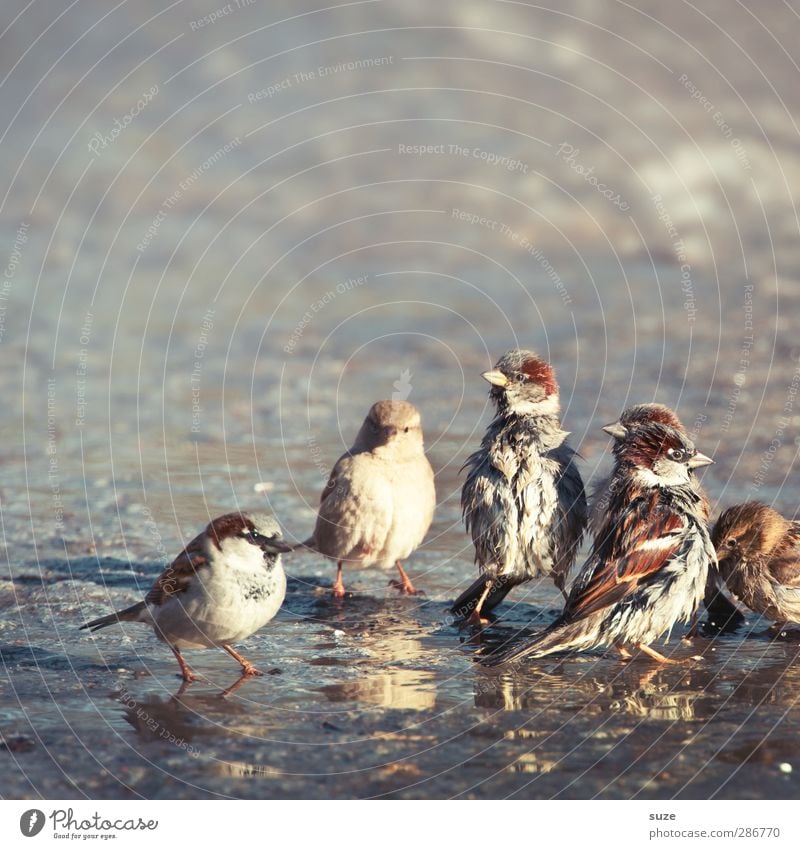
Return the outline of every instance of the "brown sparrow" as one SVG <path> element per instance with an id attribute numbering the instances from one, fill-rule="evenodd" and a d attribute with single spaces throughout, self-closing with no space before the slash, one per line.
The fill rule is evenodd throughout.
<path id="1" fill-rule="evenodd" d="M 665 405 L 657 403 L 644 403 L 629 407 L 622 414 L 619 420 L 603 427 L 603 430 L 615 440 L 615 457 L 617 448 L 626 438 L 630 430 L 643 424 L 658 423 L 673 428 L 683 435 L 688 435 L 685 427 L 675 412 Z M 589 524 L 593 533 L 597 533 L 606 514 L 610 496 L 609 492 L 614 476 L 613 469 L 607 476 L 599 481 L 592 489 L 591 510 Z M 707 520 L 710 514 L 710 505 L 705 492 L 694 474 L 690 477 L 702 501 L 702 509 Z"/>
<path id="2" fill-rule="evenodd" d="M 656 423 L 671 427 L 683 435 L 687 435 L 687 431 L 676 413 L 667 406 L 657 403 L 644 403 L 629 407 L 622 414 L 619 420 L 602 428 L 614 439 L 615 467 L 609 475 L 593 486 L 589 525 L 595 537 L 600 533 L 610 500 L 611 487 L 614 485 L 618 454 L 624 450 L 624 443 L 630 432 L 643 424 Z M 704 598 L 705 605 L 714 623 L 727 622 L 736 616 L 736 610 L 717 589 L 719 577 L 715 567 L 710 566 Z M 694 473 L 690 471 L 690 479 L 693 487 L 700 498 L 700 512 L 707 523 L 712 509 L 707 494 Z M 696 635 L 698 627 L 697 613 L 694 613 L 690 636 Z"/>
<path id="3" fill-rule="evenodd" d="M 372 406 L 351 448 L 338 460 L 322 493 L 314 533 L 301 545 L 337 561 L 337 573 L 333 588 L 334 597 L 342 597 L 346 594 L 342 576 L 343 563 L 353 568 L 363 568 L 375 565 L 385 569 L 396 567 L 401 579 L 390 583 L 405 594 L 417 594 L 416 590 L 401 564 L 421 543 L 431 524 L 436 503 L 433 470 L 425 454 L 420 414 L 410 402 L 395 400 L 382 400 Z"/>
<path id="4" fill-rule="evenodd" d="M 800 623 L 800 523 L 786 519 L 773 509 L 759 502 L 749 502 L 729 508 L 722 513 L 715 525 L 712 536 L 719 563 L 719 572 L 727 587 L 734 596 L 752 610 L 781 626 L 789 622 Z"/>
<path id="5" fill-rule="evenodd" d="M 257 631 L 275 616 L 285 597 L 286 579 L 279 555 L 292 549 L 283 540 L 279 526 L 272 516 L 259 513 L 230 513 L 213 520 L 160 575 L 143 601 L 125 609 L 88 622 L 81 627 L 94 631 L 119 622 L 138 622 L 152 626 L 158 638 L 169 645 L 179 664 L 183 680 L 190 683 L 196 677 L 181 654 L 182 649 L 221 647 L 240 663 L 244 676 L 263 674 L 230 646 Z"/>
<path id="6" fill-rule="evenodd" d="M 494 369 L 481 375 L 491 384 L 490 397 L 497 409 L 478 450 L 469 457 L 464 467 L 470 469 L 462 491 L 461 502 L 465 524 L 473 539 L 480 576 L 450 607 L 458 617 L 481 623 L 481 613 L 496 607 L 513 587 L 537 577 L 550 577 L 562 593 L 585 530 L 587 509 L 583 482 L 575 461 L 577 455 L 565 440 L 569 434 L 561 429 L 558 386 L 552 366 L 529 350 L 512 350 L 499 359 Z"/>
<path id="7" fill-rule="evenodd" d="M 690 439 L 673 428 L 653 423 L 633 428 L 618 455 L 608 513 L 587 561 L 573 584 L 563 613 L 548 630 L 522 645 L 487 657 L 482 661 L 491 667 L 527 656 L 540 657 L 559 651 L 585 650 L 613 643 L 624 657 L 630 657 L 629 646 L 660 662 L 673 662 L 649 646 L 679 620 L 688 621 L 703 596 L 709 564 L 717 562 L 702 512 L 701 499 L 691 481 L 692 470 L 713 462 L 697 451 Z"/>

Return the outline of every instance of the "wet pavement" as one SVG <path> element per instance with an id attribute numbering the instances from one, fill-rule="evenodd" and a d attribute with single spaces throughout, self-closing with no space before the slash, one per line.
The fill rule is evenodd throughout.
<path id="1" fill-rule="evenodd" d="M 318 577 L 292 580 L 284 610 L 270 626 L 246 642 L 246 651 L 267 673 L 239 686 L 235 664 L 221 652 L 189 653 L 206 681 L 180 687 L 172 655 L 143 628 L 107 630 L 93 639 L 74 634 L 81 607 L 86 614 L 104 609 L 101 596 L 131 598 L 134 581 L 126 564 L 109 562 L 107 575 L 124 574 L 127 580 L 106 591 L 92 581 L 69 578 L 48 584 L 48 594 L 59 593 L 58 615 L 45 603 L 24 606 L 17 612 L 28 639 L 5 639 L 1 650 L 5 671 L 2 730 L 11 767 L 5 774 L 6 794 L 116 798 L 226 797 L 579 798 L 794 798 L 795 778 L 786 765 L 797 764 L 798 632 L 773 641 L 763 635 L 763 623 L 749 622 L 733 634 L 669 644 L 676 657 L 700 653 L 704 659 L 679 667 L 657 667 L 643 659 L 624 664 L 612 656 L 590 655 L 551 658 L 514 672 L 486 670 L 471 661 L 477 652 L 534 623 L 552 620 L 555 607 L 538 608 L 530 596 L 508 607 L 503 621 L 481 635 L 455 629 L 438 591 L 421 601 L 381 592 L 382 576 L 362 575 L 351 598 L 335 602 Z M 45 640 L 40 623 L 43 612 L 53 633 Z"/>
<path id="2" fill-rule="evenodd" d="M 483 635 L 457 629 L 446 606 L 474 575 L 471 546 L 460 521 L 460 468 L 490 419 L 482 371 L 513 344 L 535 347 L 556 364 L 565 421 L 589 484 L 608 467 L 607 440 L 599 428 L 631 403 L 656 399 L 677 408 L 702 450 L 717 460 L 702 476 L 715 508 L 758 497 L 793 517 L 798 510 L 800 261 L 797 48 L 786 36 L 797 27 L 797 4 L 768 2 L 749 12 L 711 1 L 664 15 L 661 4 L 559 4 L 551 11 L 506 3 L 362 3 L 322 12 L 310 4 L 256 4 L 203 24 L 190 10 L 147 1 L 112 9 L 95 0 L 50 21 L 36 4 L 4 3 L 4 22 L 21 13 L 0 44 L 2 120 L 0 379 L 0 796 L 21 797 L 798 798 L 798 635 L 771 640 L 753 615 L 735 631 L 682 644 L 677 630 L 666 650 L 704 660 L 669 669 L 595 654 L 548 659 L 511 672 L 480 668 L 474 654 L 519 630 L 543 628 L 558 614 L 558 593 L 542 583 L 515 590 Z M 170 652 L 143 627 L 109 628 L 92 637 L 76 629 L 85 620 L 140 599 L 162 567 L 211 517 L 243 506 L 270 508 L 292 540 L 307 536 L 326 473 L 352 439 L 370 403 L 397 392 L 421 408 L 440 506 L 427 541 L 406 565 L 425 597 L 399 599 L 378 570 L 349 576 L 350 597 L 335 603 L 328 594 L 335 568 L 307 552 L 286 559 L 289 593 L 279 617 L 241 647 L 268 674 L 236 688 L 236 665 L 222 652 L 190 653 L 189 660 L 208 680 L 182 690 Z"/>

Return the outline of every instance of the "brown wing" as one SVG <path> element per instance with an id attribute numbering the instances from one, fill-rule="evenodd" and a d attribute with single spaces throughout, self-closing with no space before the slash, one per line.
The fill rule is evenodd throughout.
<path id="1" fill-rule="evenodd" d="M 169 597 L 187 590 L 191 576 L 195 575 L 198 569 L 208 562 L 203 550 L 202 534 L 191 541 L 186 547 L 164 571 L 156 581 L 145 597 L 146 604 L 162 605 Z"/>
<path id="2" fill-rule="evenodd" d="M 786 532 L 781 543 L 768 562 L 767 567 L 772 578 L 780 584 L 792 587 L 800 587 L 800 523 L 794 521 L 791 526 Z"/>
<path id="3" fill-rule="evenodd" d="M 582 618 L 618 602 L 634 592 L 640 584 L 655 575 L 679 550 L 682 545 L 686 521 L 663 505 L 653 504 L 649 498 L 636 500 L 622 522 L 611 528 L 605 527 L 606 537 L 600 541 L 594 553 L 598 564 L 587 580 L 578 579 L 567 603 L 564 616 L 569 621 Z"/>

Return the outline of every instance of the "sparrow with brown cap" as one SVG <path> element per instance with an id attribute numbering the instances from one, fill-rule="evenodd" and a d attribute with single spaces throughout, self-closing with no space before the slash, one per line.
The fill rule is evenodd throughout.
<path id="1" fill-rule="evenodd" d="M 552 366 L 530 350 L 509 350 L 492 369 L 482 375 L 491 385 L 490 396 L 496 410 L 479 447 L 466 461 L 468 472 L 462 491 L 461 502 L 465 524 L 473 540 L 479 576 L 450 606 L 456 616 L 476 624 L 484 621 L 481 614 L 496 607 L 513 587 L 535 578 L 549 577 L 565 596 L 566 577 L 575 560 L 586 525 L 587 508 L 583 482 L 576 464 L 577 455 L 567 442 L 568 433 L 561 429 L 558 383 Z"/>
<path id="2" fill-rule="evenodd" d="M 125 609 L 88 622 L 81 627 L 94 631 L 123 622 L 135 622 L 150 625 L 158 638 L 170 647 L 179 665 L 184 682 L 192 682 L 196 677 L 183 657 L 182 650 L 221 647 L 240 664 L 243 676 L 262 675 L 253 664 L 233 649 L 231 645 L 248 637 L 274 618 L 286 595 L 286 578 L 279 555 L 292 549 L 283 539 L 279 525 L 271 515 L 259 513 L 230 513 L 213 520 L 200 535 L 193 539 L 157 579 L 143 601 Z"/>

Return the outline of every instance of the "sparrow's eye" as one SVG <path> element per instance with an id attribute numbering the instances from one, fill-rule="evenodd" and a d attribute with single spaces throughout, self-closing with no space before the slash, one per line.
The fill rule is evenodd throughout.
<path id="1" fill-rule="evenodd" d="M 686 458 L 686 454 L 685 450 L 670 448 L 667 453 L 670 458 L 671 459 L 676 462 L 681 462 Z"/>
<path id="2" fill-rule="evenodd" d="M 734 548 L 736 547 L 738 543 L 737 539 L 736 539 L 732 537 L 726 540 L 725 545 L 729 548 Z"/>
<path id="3" fill-rule="evenodd" d="M 409 427 L 405 427 L 404 429 L 404 433 L 408 433 L 409 431 Z"/>

